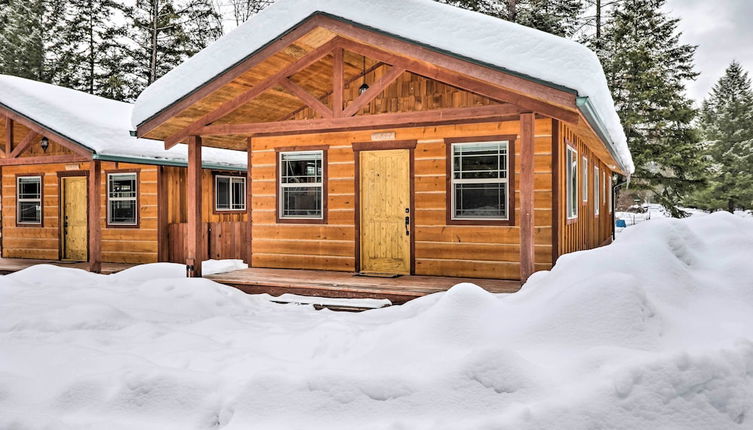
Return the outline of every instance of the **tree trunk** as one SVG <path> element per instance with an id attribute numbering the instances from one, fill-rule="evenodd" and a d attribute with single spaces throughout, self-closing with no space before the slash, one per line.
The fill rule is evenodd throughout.
<path id="1" fill-rule="evenodd" d="M 90 0 L 88 3 L 90 13 L 89 20 L 89 44 L 90 42 L 89 50 L 90 48 L 89 57 L 89 93 L 94 94 L 95 66 L 95 56 L 96 54 L 94 36 L 94 19 L 93 14 L 94 14 L 92 2 Z"/>
<path id="2" fill-rule="evenodd" d="M 152 19 L 151 40 L 150 65 L 147 86 L 156 80 L 157 68 L 157 54 L 159 10 L 159 0 L 152 0 Z"/>
<path id="3" fill-rule="evenodd" d="M 517 22 L 517 4 L 518 0 L 507 0 L 507 4 L 508 20 L 511 22 Z"/>
<path id="4" fill-rule="evenodd" d="M 727 203 L 727 209 L 730 213 L 734 214 L 735 208 L 735 204 L 734 200 L 730 198 Z"/>
<path id="5" fill-rule="evenodd" d="M 596 47 L 599 48 L 601 47 L 601 38 L 602 26 L 601 22 L 602 18 L 602 9 L 601 0 L 595 0 L 596 14 L 595 18 L 596 34 Z"/>

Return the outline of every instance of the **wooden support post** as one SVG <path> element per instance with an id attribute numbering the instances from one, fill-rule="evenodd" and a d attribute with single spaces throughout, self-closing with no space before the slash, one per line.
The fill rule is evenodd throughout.
<path id="1" fill-rule="evenodd" d="M 248 138 L 247 155 L 247 178 L 246 199 L 247 221 L 247 236 L 245 239 L 247 242 L 247 260 L 246 262 L 249 267 L 252 267 L 252 254 L 253 248 L 252 244 L 253 240 L 253 236 L 252 232 L 253 224 L 252 215 L 253 217 L 252 202 L 252 138 Z"/>
<path id="2" fill-rule="evenodd" d="M 168 196 L 168 183 L 166 171 L 167 166 L 158 166 L 158 174 L 157 178 L 158 186 L 157 210 L 158 226 L 158 262 L 167 262 L 169 258 L 168 216 L 169 197 Z"/>
<path id="3" fill-rule="evenodd" d="M 88 267 L 89 271 L 97 273 L 101 272 L 101 196 L 100 192 L 101 172 L 101 168 L 100 161 L 93 159 L 90 163 L 88 190 Z"/>
<path id="4" fill-rule="evenodd" d="M 202 169 L 202 145 L 200 136 L 190 136 L 188 140 L 187 192 L 187 208 L 188 212 L 187 216 L 188 226 L 186 250 L 187 262 L 187 277 L 201 277 L 201 273 L 204 251 L 202 229 L 203 224 L 201 219 L 202 199 L 201 179 Z"/>
<path id="5" fill-rule="evenodd" d="M 520 205 L 520 273 L 521 281 L 525 282 L 534 271 L 534 181 L 533 177 L 534 163 L 533 159 L 534 149 L 534 124 L 535 118 L 533 113 L 522 113 L 520 117 L 520 134 L 521 138 L 520 155 Z"/>

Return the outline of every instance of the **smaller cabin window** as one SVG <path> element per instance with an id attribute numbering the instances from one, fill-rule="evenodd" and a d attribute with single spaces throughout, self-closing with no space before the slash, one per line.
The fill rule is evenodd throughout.
<path id="1" fill-rule="evenodd" d="M 107 211 L 107 221 L 108 225 L 121 226 L 134 226 L 138 224 L 137 179 L 137 173 L 109 173 L 107 176 L 108 200 Z"/>
<path id="2" fill-rule="evenodd" d="M 451 180 L 452 184 L 452 219 L 486 219 L 504 220 L 508 219 L 508 197 L 509 193 L 508 180 L 508 141 L 503 141 L 492 142 L 452 143 L 453 167 Z"/>
<path id="3" fill-rule="evenodd" d="M 219 212 L 228 211 L 244 211 L 246 208 L 246 178 L 241 176 L 215 175 L 215 210 Z"/>
<path id="4" fill-rule="evenodd" d="M 323 219 L 323 151 L 279 152 L 279 217 L 287 219 Z"/>
<path id="5" fill-rule="evenodd" d="M 566 189 L 567 211 L 567 219 L 573 219 L 578 217 L 578 170 L 577 151 L 573 148 L 567 145 L 566 154 Z"/>
<path id="6" fill-rule="evenodd" d="M 17 224 L 41 224 L 42 220 L 42 176 L 25 176 L 17 178 Z"/>
<path id="7" fill-rule="evenodd" d="M 600 194 L 600 171 L 599 167 L 594 166 L 594 211 L 595 215 L 599 215 L 601 203 Z"/>
<path id="8" fill-rule="evenodd" d="M 585 204 L 588 200 L 589 191 L 588 188 L 588 161 L 586 157 L 582 157 L 582 199 Z"/>

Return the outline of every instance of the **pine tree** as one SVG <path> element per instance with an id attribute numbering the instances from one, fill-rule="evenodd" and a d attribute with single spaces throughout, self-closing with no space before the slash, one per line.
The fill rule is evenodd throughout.
<path id="1" fill-rule="evenodd" d="M 707 147 L 707 153 L 713 164 L 708 186 L 694 196 L 693 203 L 699 207 L 710 210 L 725 209 L 732 212 L 736 209 L 749 209 L 753 207 L 753 92 L 750 78 L 738 62 L 733 61 L 726 71 L 724 76 L 713 87 L 709 96 L 703 103 L 700 119 L 700 128 Z"/>
<path id="2" fill-rule="evenodd" d="M 127 60 L 123 61 L 123 68 L 128 71 L 131 84 L 126 97 L 132 100 L 147 86 L 222 35 L 221 18 L 209 0 L 190 0 L 180 3 L 173 0 L 137 0 L 134 6 L 125 9 L 129 30 L 128 34 L 129 44 Z"/>
<path id="3" fill-rule="evenodd" d="M 580 17 L 585 7 L 585 0 L 456 0 L 436 0 L 444 3 L 479 12 L 564 37 L 573 36 L 580 26 Z"/>
<path id="4" fill-rule="evenodd" d="M 229 4 L 232 6 L 233 16 L 236 27 L 242 24 L 252 16 L 256 14 L 274 2 L 274 0 L 229 0 Z"/>
<path id="5" fill-rule="evenodd" d="M 3 18 L 5 22 L 0 31 L 0 73 L 13 75 L 46 82 L 52 81 L 57 71 L 59 64 L 59 60 L 55 54 L 54 48 L 60 43 L 60 28 L 63 16 L 64 6 L 64 0 L 10 0 L 3 9 Z"/>
<path id="6" fill-rule="evenodd" d="M 665 0 L 626 0 L 613 11 L 613 15 L 605 29 L 601 58 L 616 107 L 626 133 L 636 167 L 632 183 L 635 188 L 651 191 L 658 203 L 663 204 L 675 218 L 685 215 L 678 207 L 684 198 L 704 183 L 706 163 L 697 133 L 692 126 L 696 113 L 685 93 L 685 82 L 696 78 L 697 74 L 693 69 L 693 58 L 696 47 L 679 43 L 678 20 L 666 16 L 662 10 Z"/>

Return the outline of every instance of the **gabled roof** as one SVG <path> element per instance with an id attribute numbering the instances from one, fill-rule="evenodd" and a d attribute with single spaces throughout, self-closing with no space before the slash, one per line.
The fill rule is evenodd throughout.
<path id="1" fill-rule="evenodd" d="M 481 14 L 427 0 L 280 0 L 174 69 L 151 85 L 138 97 L 133 114 L 132 125 L 138 126 L 278 38 L 312 16 L 324 14 L 337 19 L 384 33 L 452 55 L 473 61 L 553 87 L 572 91 L 579 96 L 578 105 L 595 130 L 606 140 L 617 160 L 628 173 L 634 170 L 632 159 L 600 62 L 593 52 L 581 44 L 533 29 Z"/>
<path id="2" fill-rule="evenodd" d="M 163 164 L 185 165 L 187 161 L 187 145 L 178 145 L 166 151 L 161 141 L 146 139 L 138 139 L 130 135 L 130 119 L 133 108 L 132 104 L 120 102 L 57 86 L 12 76 L 0 75 L 0 106 L 10 110 L 64 137 L 68 140 L 89 150 L 95 159 Z M 213 148 L 203 148 L 203 162 L 205 167 L 242 169 L 246 168 L 248 154 L 244 152 Z"/>

